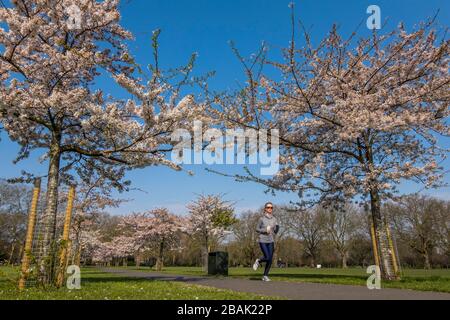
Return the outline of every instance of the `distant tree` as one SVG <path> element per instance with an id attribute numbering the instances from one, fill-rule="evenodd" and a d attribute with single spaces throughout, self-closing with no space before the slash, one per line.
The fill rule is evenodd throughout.
<path id="1" fill-rule="evenodd" d="M 240 262 L 245 265 L 249 265 L 254 262 L 260 253 L 258 245 L 258 234 L 255 232 L 260 215 L 258 212 L 247 211 L 242 214 L 236 223 L 232 227 L 233 234 L 235 239 L 237 254 L 242 257 Z"/>
<path id="2" fill-rule="evenodd" d="M 8 263 L 14 263 L 21 259 L 21 247 L 24 240 L 27 226 L 27 218 L 28 210 L 31 200 L 31 189 L 23 185 L 10 184 L 0 180 L 0 256 L 4 256 L 4 259 L 8 261 Z"/>
<path id="3" fill-rule="evenodd" d="M 435 199 L 436 203 L 435 211 L 433 215 L 433 222 L 434 230 L 436 233 L 436 244 L 442 254 L 449 258 L 450 258 L 450 201 L 441 200 Z"/>
<path id="4" fill-rule="evenodd" d="M 354 208 L 360 213 L 355 216 L 354 223 L 355 230 L 350 243 L 349 261 L 353 264 L 362 266 L 373 265 L 374 256 L 373 253 L 373 244 L 371 234 L 371 224 L 372 220 L 370 215 L 367 211 L 362 208 Z"/>
<path id="5" fill-rule="evenodd" d="M 291 216 L 289 227 L 291 231 L 298 239 L 302 241 L 305 252 L 310 259 L 310 263 L 311 267 L 315 267 L 320 255 L 320 248 L 325 236 L 324 232 L 325 228 L 324 221 L 326 213 L 323 207 L 318 206 L 314 208 L 306 210 L 293 210 Z"/>
<path id="6" fill-rule="evenodd" d="M 438 239 L 438 235 L 435 224 L 435 215 L 439 213 L 442 209 L 442 204 L 439 200 L 423 195 L 408 195 L 400 198 L 395 202 L 385 204 L 385 213 L 389 216 L 397 235 L 422 257 L 425 269 L 430 269 L 432 266 L 431 256 L 433 251 L 436 247 Z"/>
<path id="7" fill-rule="evenodd" d="M 180 232 L 187 229 L 186 223 L 185 219 L 172 214 L 165 208 L 159 208 L 148 212 L 140 213 L 136 213 L 122 217 L 119 226 L 121 232 L 119 236 L 113 239 L 112 243 L 116 249 L 116 256 L 121 257 L 136 256 L 147 250 L 151 250 L 156 251 L 157 262 L 156 267 L 157 271 L 162 271 L 165 252 L 174 246 Z"/>
<path id="8" fill-rule="evenodd" d="M 187 224 L 186 219 L 175 215 L 170 213 L 167 209 L 163 208 L 159 208 L 151 211 L 154 221 L 154 242 L 157 249 L 157 255 L 156 270 L 161 271 L 164 265 L 164 259 L 166 251 L 175 248 L 177 244 L 180 239 L 180 233 L 187 230 Z"/>
<path id="9" fill-rule="evenodd" d="M 278 258 L 282 263 L 286 263 L 286 266 L 298 266 L 296 267 L 302 266 L 304 249 L 303 251 L 303 244 L 300 240 L 293 237 L 290 233 L 288 236 L 284 237 L 277 243 L 278 251 Z M 276 264 L 279 261 L 275 261 Z"/>
<path id="10" fill-rule="evenodd" d="M 112 194 L 112 189 L 103 177 L 91 178 L 89 182 L 83 182 L 77 186 L 76 198 L 75 201 L 71 226 L 72 256 L 72 264 L 80 265 L 81 256 L 83 247 L 82 244 L 83 233 L 88 232 L 91 227 L 98 221 L 100 215 L 108 208 L 115 208 L 126 200 L 120 199 L 116 199 Z"/>
<path id="11" fill-rule="evenodd" d="M 291 212 L 284 206 L 274 205 L 273 214 L 276 219 L 279 226 L 279 230 L 275 237 L 275 243 L 276 243 L 273 257 L 274 261 L 278 261 L 280 249 L 280 243 L 290 235 L 289 222 L 291 218 Z M 259 212 L 264 212 L 264 208 L 260 208 Z"/>
<path id="12" fill-rule="evenodd" d="M 227 234 L 230 233 L 230 228 L 237 221 L 234 215 L 234 209 L 232 204 L 222 199 L 222 196 L 218 195 L 200 195 L 196 200 L 187 205 L 189 212 L 189 232 L 200 242 L 202 250 L 202 259 L 204 271 L 206 270 L 208 265 L 208 255 L 211 249 L 211 245 L 213 241 L 222 238 Z"/>
<path id="13" fill-rule="evenodd" d="M 346 204 L 345 206 L 342 206 L 336 210 L 332 208 L 326 209 L 326 212 L 324 216 L 324 230 L 327 238 L 332 242 L 335 249 L 338 253 L 340 255 L 342 268 L 347 268 L 347 262 L 352 238 L 354 237 L 357 226 L 357 221 L 356 221 L 358 213 L 355 207 L 350 204 Z"/>

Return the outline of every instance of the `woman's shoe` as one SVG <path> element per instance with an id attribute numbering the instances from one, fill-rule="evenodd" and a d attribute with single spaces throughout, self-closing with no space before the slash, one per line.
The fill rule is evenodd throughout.
<path id="1" fill-rule="evenodd" d="M 258 269 L 260 264 L 259 259 L 256 259 L 256 260 L 253 266 L 253 270 L 256 271 L 258 270 L 256 269 Z"/>
<path id="2" fill-rule="evenodd" d="M 263 276 L 262 280 L 265 282 L 270 282 L 271 281 L 269 277 L 267 276 Z"/>

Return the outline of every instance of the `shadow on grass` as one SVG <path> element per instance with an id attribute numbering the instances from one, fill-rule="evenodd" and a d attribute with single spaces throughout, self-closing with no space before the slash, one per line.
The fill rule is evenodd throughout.
<path id="1" fill-rule="evenodd" d="M 435 276 L 429 277 L 412 277 L 404 276 L 406 277 L 402 277 L 402 279 L 398 282 L 442 282 L 440 283 L 449 282 L 450 284 L 450 279 L 446 277 Z"/>
<path id="2" fill-rule="evenodd" d="M 354 275 L 355 276 L 343 275 L 329 275 L 287 274 L 275 274 L 270 277 L 276 281 L 292 280 L 295 282 L 306 282 L 315 283 L 313 282 L 322 283 L 337 284 L 360 285 L 365 284 L 367 277 Z M 420 283 L 427 284 L 425 283 L 445 285 L 446 283 L 450 283 L 450 279 L 445 277 L 435 276 L 426 278 L 422 277 L 410 277 L 404 276 L 401 280 L 389 282 L 395 284 L 407 284 Z M 262 279 L 252 274 L 242 275 L 238 277 L 245 277 L 250 280 L 255 281 L 259 281 Z M 435 291 L 441 291 L 440 289 Z M 448 292 L 445 289 L 444 292 Z"/>
<path id="3" fill-rule="evenodd" d="M 148 282 L 165 281 L 188 282 L 198 282 L 204 280 L 205 278 L 192 277 L 180 276 L 142 276 L 138 277 L 134 276 L 128 276 L 118 276 L 104 277 L 106 276 L 98 277 L 87 277 L 83 280 L 87 283 L 115 282 Z"/>
<path id="4" fill-rule="evenodd" d="M 302 274 L 273 274 L 272 273 L 271 278 L 275 279 L 279 279 L 279 278 L 283 279 L 304 280 L 316 279 L 331 280 L 344 279 L 348 280 L 350 280 L 348 279 L 365 281 L 368 278 L 364 276 L 335 275 L 324 275 Z M 238 278 L 242 277 L 247 278 L 251 280 L 261 280 L 261 277 L 258 277 L 253 274 L 244 274 L 242 275 L 234 276 Z"/>

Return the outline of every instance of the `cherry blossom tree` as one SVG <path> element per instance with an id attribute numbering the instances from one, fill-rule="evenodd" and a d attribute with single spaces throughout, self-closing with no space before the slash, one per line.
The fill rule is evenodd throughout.
<path id="1" fill-rule="evenodd" d="M 113 258 L 113 248 L 111 247 L 109 242 L 105 242 L 99 241 L 96 234 L 90 233 L 85 233 L 83 239 L 87 239 L 85 248 L 82 252 L 86 257 L 90 257 L 86 260 L 91 260 L 93 264 L 100 265 L 105 265 L 110 266 L 112 262 Z"/>
<path id="2" fill-rule="evenodd" d="M 73 155 L 75 148 L 89 152 L 89 144 L 97 144 L 89 138 L 90 133 L 84 124 L 93 126 L 92 120 L 108 116 L 100 109 L 116 109 L 114 105 L 103 108 L 100 100 L 104 98 L 101 93 L 93 94 L 86 88 L 98 73 L 98 68 L 103 67 L 109 71 L 121 70 L 122 57 L 125 52 L 119 41 L 131 38 L 131 34 L 118 25 L 119 15 L 116 1 L 71 1 L 70 3 L 78 6 L 84 13 L 84 20 L 79 29 L 75 29 L 68 23 L 66 11 L 70 1 L 41 1 L 24 0 L 11 2 L 11 7 L 0 8 L 0 18 L 6 25 L 6 29 L 0 28 L 0 43 L 3 48 L 0 58 L 0 94 L 2 102 L 0 111 L 1 123 L 11 138 L 22 146 L 16 161 L 27 157 L 33 149 L 44 148 L 48 150 L 46 156 L 49 164 L 45 219 L 46 229 L 44 236 L 44 251 L 48 250 L 48 243 L 55 239 L 56 216 L 60 173 L 66 171 L 69 167 L 61 168 L 61 160 L 82 163 L 82 157 Z M 102 42 L 103 49 L 99 48 Z"/>
<path id="3" fill-rule="evenodd" d="M 115 199 L 112 194 L 112 189 L 106 184 L 103 178 L 99 177 L 100 178 L 94 179 L 88 184 L 84 183 L 77 186 L 77 196 L 75 200 L 74 211 L 71 226 L 71 234 L 70 238 L 72 242 L 72 264 L 80 265 L 81 254 L 85 246 L 82 240 L 84 237 L 84 233 L 89 232 L 92 227 L 98 224 L 98 219 L 100 214 L 105 213 L 105 209 L 110 208 L 116 208 L 127 200 L 121 199 Z"/>
<path id="4" fill-rule="evenodd" d="M 166 145 L 170 140 L 170 133 L 188 123 L 190 116 L 199 109 L 192 96 L 180 97 L 180 85 L 174 87 L 164 83 L 163 74 L 156 66 L 149 82 L 145 83 L 131 75 L 138 69 L 124 43 L 132 38 L 132 34 L 121 27 L 117 0 L 96 1 L 92 0 L 13 0 L 8 7 L 0 7 L 0 19 L 6 27 L 0 27 L 0 123 L 11 139 L 22 146 L 16 161 L 27 158 L 33 150 L 46 149 L 43 160 L 48 160 L 48 179 L 44 221 L 45 227 L 42 256 L 51 258 L 50 245 L 55 240 L 58 199 L 58 187 L 61 181 L 74 180 L 75 173 L 83 181 L 96 174 L 110 180 L 113 187 L 123 191 L 130 183 L 122 180 L 127 169 L 156 165 L 164 165 L 180 170 L 179 166 L 166 159 L 165 152 L 172 150 Z M 135 98 L 125 101 L 118 101 L 98 90 L 94 91 L 91 85 L 102 70 L 113 76 L 117 83 L 133 94 Z M 80 23 L 74 24 L 67 9 L 77 6 L 82 14 Z M 189 76 L 192 64 L 182 72 Z M 188 82 L 185 78 L 183 84 Z"/>
<path id="5" fill-rule="evenodd" d="M 165 208 L 160 208 L 150 211 L 154 221 L 154 243 L 157 249 L 157 257 L 156 270 L 161 271 L 164 264 L 164 254 L 169 249 L 177 249 L 177 245 L 179 244 L 180 236 L 181 232 L 185 232 L 187 229 L 188 223 L 186 219 L 172 214 Z"/>
<path id="6" fill-rule="evenodd" d="M 170 213 L 166 208 L 159 208 L 148 212 L 140 213 L 135 213 L 122 217 L 119 226 L 121 229 L 121 235 L 113 241 L 116 249 L 122 256 L 137 255 L 142 252 L 148 250 L 156 251 L 157 261 L 156 268 L 158 271 L 162 270 L 165 250 L 171 248 L 176 244 L 176 240 L 181 231 L 186 230 L 186 221 L 182 218 Z"/>
<path id="7" fill-rule="evenodd" d="M 101 230 L 97 228 L 95 224 L 89 220 L 85 220 L 82 231 L 79 234 L 77 239 L 77 249 L 76 254 L 73 258 L 74 260 L 74 264 L 81 266 L 82 260 L 84 264 L 85 263 L 91 261 L 95 263 L 108 261 L 109 251 L 105 253 L 105 247 L 104 242 L 101 241 L 102 237 Z"/>
<path id="8" fill-rule="evenodd" d="M 382 276 L 386 279 L 396 279 L 380 209 L 382 201 L 391 198 L 401 181 L 410 180 L 430 188 L 442 185 L 443 169 L 439 164 L 447 155 L 449 151 L 439 145 L 439 136 L 448 137 L 450 133 L 448 124 L 449 108 L 449 41 L 440 39 L 432 21 L 420 24 L 414 31 L 408 32 L 402 24 L 389 34 L 377 34 L 355 41 L 355 33 L 348 39 L 342 39 L 335 26 L 319 45 L 313 45 L 307 31 L 301 46 L 297 45 L 293 18 L 293 37 L 289 47 L 283 51 L 285 61 L 265 61 L 264 47 L 250 62 L 240 57 L 249 79 L 245 88 L 235 95 L 216 99 L 216 107 L 210 109 L 211 115 L 228 127 L 260 129 L 278 129 L 280 133 L 280 172 L 269 179 L 255 175 L 247 169 L 248 174 L 236 176 L 241 181 L 254 181 L 265 184 L 272 190 L 292 191 L 298 193 L 300 206 L 311 206 L 317 203 L 342 201 L 359 195 L 369 202 L 381 258 Z M 266 63 L 278 70 L 280 75 L 272 80 L 257 67 Z"/>
<path id="9" fill-rule="evenodd" d="M 121 220 L 123 218 L 119 218 L 117 222 L 114 222 L 115 227 L 115 231 L 112 235 L 109 229 L 105 224 L 101 224 L 97 221 L 90 220 L 86 221 L 86 229 L 82 231 L 80 238 L 81 253 L 85 260 L 98 264 L 104 264 L 111 265 L 113 262 L 117 266 L 123 261 L 127 260 L 129 256 L 133 255 L 135 244 L 132 237 L 124 233 L 122 228 L 120 228 Z M 107 220 L 112 218 L 108 215 L 106 215 Z"/>
<path id="10" fill-rule="evenodd" d="M 190 214 L 189 217 L 189 233 L 193 235 L 200 242 L 202 249 L 202 258 L 204 271 L 207 269 L 208 263 L 208 256 L 213 242 L 218 240 L 231 232 L 229 229 L 237 220 L 234 216 L 234 209 L 231 203 L 224 200 L 221 195 L 200 195 L 198 198 L 187 206 Z"/>

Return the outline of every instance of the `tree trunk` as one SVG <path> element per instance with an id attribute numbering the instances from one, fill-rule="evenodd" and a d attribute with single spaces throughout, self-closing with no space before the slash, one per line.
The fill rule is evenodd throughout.
<path id="1" fill-rule="evenodd" d="M 157 258 L 156 269 L 157 271 L 161 271 L 163 268 L 164 250 L 164 246 L 165 244 L 163 239 L 160 243 L 158 259 Z"/>
<path id="2" fill-rule="evenodd" d="M 349 268 L 348 267 L 347 262 L 347 252 L 345 252 L 341 253 L 342 268 L 345 269 Z"/>
<path id="3" fill-rule="evenodd" d="M 81 246 L 78 246 L 75 257 L 75 261 L 74 264 L 78 266 L 81 266 Z"/>
<path id="4" fill-rule="evenodd" d="M 24 245 L 21 245 L 19 249 L 19 251 L 18 255 L 19 259 L 23 256 Z M 20 264 L 20 259 L 19 262 Z"/>
<path id="5" fill-rule="evenodd" d="M 205 236 L 205 240 L 204 245 L 202 249 L 202 258 L 203 270 L 204 272 L 208 272 L 208 264 L 209 246 L 209 241 L 208 236 Z"/>
<path id="6" fill-rule="evenodd" d="M 78 227 L 76 230 L 74 244 L 74 249 L 72 255 L 71 264 L 74 265 L 80 266 L 80 260 L 78 256 L 80 254 L 81 256 L 81 251 L 80 236 L 81 228 L 79 224 L 78 223 Z"/>
<path id="7" fill-rule="evenodd" d="M 139 252 L 138 251 L 135 255 L 134 260 L 135 258 L 135 263 L 136 267 L 140 267 L 141 263 L 141 256 Z"/>
<path id="8" fill-rule="evenodd" d="M 316 268 L 316 258 L 314 253 L 311 253 L 311 266 L 312 268 Z"/>
<path id="9" fill-rule="evenodd" d="M 17 243 L 13 242 L 11 248 L 10 254 L 9 256 L 8 265 L 12 265 L 11 264 L 13 265 L 13 257 L 15 249 L 16 244 Z"/>
<path id="10" fill-rule="evenodd" d="M 203 258 L 202 256 L 203 264 L 203 270 L 204 272 L 208 272 L 208 257 L 209 253 L 207 248 L 204 248 L 203 253 Z"/>
<path id="11" fill-rule="evenodd" d="M 427 270 L 431 269 L 430 255 L 429 254 L 428 250 L 424 250 L 423 254 L 422 255 L 424 259 L 424 269 L 428 269 Z"/>
<path id="12" fill-rule="evenodd" d="M 380 265 L 382 278 L 386 280 L 397 280 L 399 276 L 395 274 L 394 269 L 392 252 L 390 250 L 389 242 L 386 230 L 381 214 L 381 203 L 379 195 L 377 190 L 372 190 L 370 193 L 371 206 L 371 210 L 378 250 L 379 253 L 381 266 Z"/>
<path id="13" fill-rule="evenodd" d="M 176 264 L 176 255 L 174 251 L 172 254 L 172 266 L 175 266 Z"/>
<path id="14" fill-rule="evenodd" d="M 60 145 L 61 137 L 57 135 L 53 139 L 50 150 L 48 176 L 47 190 L 46 205 L 43 218 L 43 230 L 44 230 L 40 261 L 41 269 L 43 273 L 43 279 L 44 283 L 51 283 L 54 276 L 56 256 L 55 239 L 56 241 L 56 225 L 58 198 L 59 174 L 61 154 Z"/>

